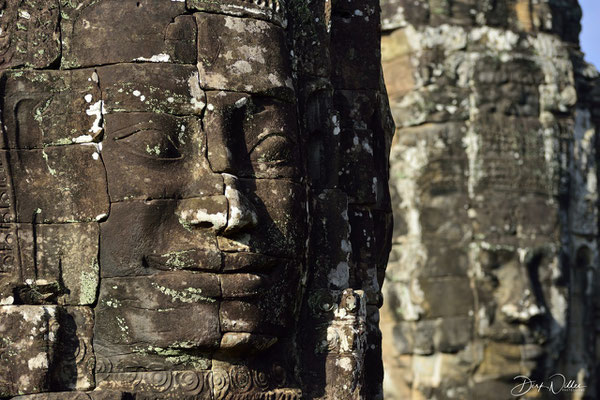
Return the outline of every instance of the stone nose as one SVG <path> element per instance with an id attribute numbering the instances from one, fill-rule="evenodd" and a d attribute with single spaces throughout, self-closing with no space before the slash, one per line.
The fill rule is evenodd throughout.
<path id="1" fill-rule="evenodd" d="M 543 306 L 539 305 L 535 297 L 529 289 L 525 289 L 520 297 L 515 298 L 515 300 L 506 304 L 501 307 L 501 312 L 511 321 L 519 323 L 526 323 L 536 317 L 544 314 L 545 310 Z"/>
<path id="2" fill-rule="evenodd" d="M 186 229 L 197 228 L 210 229 L 218 233 L 232 234 L 256 226 L 258 222 L 256 210 L 253 205 L 239 188 L 239 184 L 235 176 L 224 174 L 225 190 L 225 194 L 211 196 L 183 199 L 179 201 L 175 212 L 180 222 Z"/>
<path id="3" fill-rule="evenodd" d="M 223 174 L 225 186 L 225 196 L 228 201 L 228 215 L 227 224 L 225 228 L 225 233 L 234 233 L 257 226 L 258 221 L 257 212 L 253 205 L 239 188 L 239 184 L 238 180 L 235 176 L 228 174 Z"/>

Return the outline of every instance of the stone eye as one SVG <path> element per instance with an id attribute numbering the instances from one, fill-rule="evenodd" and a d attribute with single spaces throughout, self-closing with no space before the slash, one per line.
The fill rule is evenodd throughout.
<path id="1" fill-rule="evenodd" d="M 175 160 L 184 158 L 178 149 L 178 143 L 168 135 L 163 132 L 153 128 L 138 128 L 114 139 L 120 144 L 125 146 L 128 151 L 142 157 L 160 160 Z"/>
<path id="2" fill-rule="evenodd" d="M 292 163 L 295 159 L 294 155 L 296 150 L 292 142 L 286 137 L 278 133 L 270 134 L 260 139 L 260 141 L 250 150 L 250 158 L 253 163 L 267 163 L 273 165 L 286 165 Z"/>

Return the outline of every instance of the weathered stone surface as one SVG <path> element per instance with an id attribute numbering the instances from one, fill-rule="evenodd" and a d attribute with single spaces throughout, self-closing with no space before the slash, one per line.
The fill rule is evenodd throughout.
<path id="1" fill-rule="evenodd" d="M 336 291 L 322 290 L 313 294 L 309 300 L 311 313 L 318 322 L 316 328 L 301 339 L 313 347 L 313 352 L 307 355 L 317 368 L 305 372 L 305 379 L 308 379 L 309 387 L 318 387 L 324 383 L 326 375 L 332 377 L 327 381 L 333 383 L 325 386 L 326 395 L 332 398 L 360 398 L 357 393 L 358 387 L 354 387 L 344 384 L 345 380 L 344 375 L 351 371 L 357 375 L 365 373 L 358 366 L 365 345 L 366 313 L 364 293 L 350 289 L 342 291 Z"/>
<path id="2" fill-rule="evenodd" d="M 17 66 L 24 66 L 36 68 L 46 68 L 54 65 L 60 56 L 60 29 L 59 25 L 60 9 L 58 0 L 25 1 L 21 0 L 5 0 L 1 6 L 2 14 L 0 18 L 0 70 L 7 68 L 13 68 Z"/>
<path id="3" fill-rule="evenodd" d="M 245 225 L 242 229 L 218 236 L 219 248 L 224 251 L 235 251 L 256 253 L 279 257 L 298 259 L 302 254 L 302 249 L 306 241 L 305 229 L 306 223 L 305 214 L 306 200 L 303 186 L 284 179 L 277 180 L 265 179 L 252 180 L 248 179 L 235 179 L 227 183 L 226 194 L 230 191 L 229 201 L 230 207 L 242 208 L 240 198 L 244 198 L 253 207 L 257 222 Z M 230 208 L 230 215 L 237 211 L 233 208 Z"/>
<path id="4" fill-rule="evenodd" d="M 102 162 L 94 146 L 77 145 L 53 146 L 38 150 L 16 150 L 7 152 L 5 157 L 9 157 L 13 177 L 15 197 L 20 199 L 16 205 L 16 218 L 18 222 L 34 223 L 61 223 L 94 221 L 108 214 L 109 203 L 106 191 L 106 177 Z"/>
<path id="5" fill-rule="evenodd" d="M 376 203 L 379 187 L 374 157 L 374 136 L 372 130 L 377 117 L 375 115 L 375 92 L 338 91 L 334 99 L 334 103 L 340 111 L 340 164 L 341 169 L 339 178 L 342 189 L 351 194 L 348 202 L 356 204 Z M 354 171 L 354 165 L 361 165 L 365 167 L 359 171 Z"/>
<path id="6" fill-rule="evenodd" d="M 51 381 L 49 374 L 49 367 L 53 361 L 58 328 L 57 315 L 57 310 L 55 306 L 0 306 L 0 315 L 2 323 L 0 327 L 1 336 L 0 343 L 0 372 L 0 396 L 12 396 L 20 394 L 36 393 L 50 390 Z"/>
<path id="7" fill-rule="evenodd" d="M 379 21 L 380 17 L 378 1 L 374 0 L 362 1 L 352 0 L 339 3 L 332 14 L 331 23 L 331 41 L 343 43 L 345 45 L 333 46 L 331 55 L 332 67 L 332 80 L 338 89 L 358 90 L 371 89 L 378 90 L 380 85 L 378 76 L 379 64 L 368 61 L 380 58 L 379 49 L 379 24 L 375 24 L 371 21 Z"/>
<path id="8" fill-rule="evenodd" d="M 95 392 L 63 392 L 47 393 L 27 395 L 14 397 L 13 399 L 22 400 L 126 400 L 130 394 L 107 390 Z"/>
<path id="9" fill-rule="evenodd" d="M 6 71 L 0 80 L 3 91 L 2 112 L 3 127 L 5 134 L 2 139 L 2 148 L 21 149 L 40 148 L 51 145 L 64 145 L 74 143 L 87 143 L 98 140 L 102 132 L 102 102 L 97 75 L 92 68 L 75 71 L 46 71 L 28 70 Z"/>
<path id="10" fill-rule="evenodd" d="M 206 39 L 198 41 L 198 68 L 201 87 L 205 89 L 221 90 L 265 94 L 272 94 L 278 97 L 290 99 L 294 93 L 294 88 L 291 73 L 291 64 L 288 57 L 280 56 L 288 52 L 285 40 L 284 32 L 281 28 L 263 21 L 246 18 L 240 18 L 215 14 L 199 13 L 195 14 L 198 26 L 198 35 Z M 222 51 L 227 46 L 228 51 Z"/>
<path id="11" fill-rule="evenodd" d="M 141 275 L 148 275 L 159 271 L 182 270 L 199 270 L 212 271 L 221 269 L 222 260 L 213 231 L 205 228 L 195 229 L 196 224 L 201 225 L 202 221 L 188 225 L 185 220 L 179 221 L 176 211 L 178 204 L 176 200 L 155 200 L 146 202 L 134 201 L 126 201 L 112 204 L 110 217 L 101 226 L 100 260 L 102 277 L 115 277 Z M 124 233 L 122 227 L 123 222 L 131 229 Z M 226 213 L 228 209 L 224 208 L 219 212 Z"/>
<path id="12" fill-rule="evenodd" d="M 31 225 L 21 224 L 19 228 L 19 245 L 21 253 L 21 268 L 24 280 L 16 293 L 17 303 L 36 304 L 41 300 L 39 296 L 40 287 L 51 285 L 55 286 L 54 296 L 46 298 L 45 302 L 73 305 L 90 305 L 96 301 L 96 294 L 100 277 L 98 259 L 99 231 L 97 223 L 69 223 L 65 224 L 47 224 Z M 25 273 L 30 270 L 35 273 Z"/>
<path id="13" fill-rule="evenodd" d="M 2 365 L 11 366 L 2 371 L 2 395 L 34 393 L 50 390 L 88 390 L 94 387 L 94 369 L 95 359 L 92 349 L 93 314 L 91 308 L 84 307 L 20 306 L 3 306 L 0 310 L 2 320 Z M 21 336 L 19 332 L 26 327 L 31 327 L 27 336 Z"/>
<path id="14" fill-rule="evenodd" d="M 92 345 L 94 325 L 94 314 L 91 307 L 76 307 L 58 308 L 57 319 L 59 326 L 57 333 L 57 344 L 54 359 L 50 365 L 49 372 L 53 382 L 52 390 L 90 390 L 94 388 L 95 384 L 94 370 L 95 366 L 95 356 Z"/>
<path id="15" fill-rule="evenodd" d="M 281 259 L 277 262 L 267 274 L 250 274 L 220 275 L 222 294 L 224 298 L 219 310 L 221 328 L 223 332 L 248 332 L 265 334 L 275 336 L 287 336 L 294 323 L 293 310 L 298 306 L 297 299 L 300 281 L 298 261 Z"/>
<path id="16" fill-rule="evenodd" d="M 185 3 L 177 1 L 172 3 L 158 0 L 133 1 L 107 0 L 96 1 L 88 0 L 75 2 L 61 0 L 62 68 L 74 68 L 128 62 L 162 62 L 195 64 L 196 26 L 192 16 L 185 15 Z"/>
<path id="17" fill-rule="evenodd" d="M 177 271 L 147 276 L 108 278 L 102 279 L 94 332 L 94 345 L 102 373 L 122 373 L 146 370 L 162 370 L 210 367 L 210 358 L 206 357 L 219 345 L 221 338 L 218 315 L 219 305 L 217 301 L 221 291 L 218 277 L 214 274 Z"/>
<path id="18" fill-rule="evenodd" d="M 136 372 L 108 374 L 104 377 L 101 373 L 102 378 L 97 389 L 100 395 L 106 391 L 123 391 L 135 393 L 135 399 L 147 400 L 154 399 L 210 400 L 213 400 L 213 390 L 212 373 L 208 371 L 154 371 L 152 372 Z M 95 400 L 97 397 L 91 397 Z"/>

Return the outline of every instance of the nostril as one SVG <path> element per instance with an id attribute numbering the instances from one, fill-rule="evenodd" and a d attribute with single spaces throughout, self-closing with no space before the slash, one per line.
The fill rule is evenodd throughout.
<path id="1" fill-rule="evenodd" d="M 214 224 L 208 221 L 203 221 L 196 224 L 195 225 L 196 227 L 206 229 L 210 229 L 214 227 Z"/>
<path id="2" fill-rule="evenodd" d="M 187 229 L 193 228 L 196 229 L 209 229 L 218 231 L 226 227 L 227 221 L 227 199 L 222 195 L 193 198 L 179 200 L 177 207 L 175 211 L 181 224 Z"/>

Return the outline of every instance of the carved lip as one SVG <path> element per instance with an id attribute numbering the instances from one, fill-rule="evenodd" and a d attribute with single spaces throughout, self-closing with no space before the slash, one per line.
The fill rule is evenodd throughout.
<path id="1" fill-rule="evenodd" d="M 271 272 L 276 265 L 282 262 L 286 262 L 287 259 L 275 257 L 259 253 L 245 252 L 225 252 L 223 255 L 223 266 L 221 272 L 225 273 L 246 272 L 267 273 Z"/>
<path id="2" fill-rule="evenodd" d="M 221 297 L 224 299 L 244 298 L 255 297 L 264 293 L 270 287 L 270 280 L 268 276 L 248 273 L 234 273 L 232 274 L 225 274 L 219 275 L 221 287 Z"/>
<path id="3" fill-rule="evenodd" d="M 505 359 L 517 362 L 534 361 L 539 359 L 547 353 L 547 349 L 537 343 L 523 343 L 519 344 L 515 343 L 508 343 L 500 341 L 494 341 L 502 346 L 494 350 Z"/>

